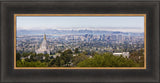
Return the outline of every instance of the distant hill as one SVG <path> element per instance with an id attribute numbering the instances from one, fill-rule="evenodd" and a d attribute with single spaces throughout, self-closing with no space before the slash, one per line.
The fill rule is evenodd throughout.
<path id="1" fill-rule="evenodd" d="M 96 35 L 100 35 L 107 34 L 105 35 L 114 34 L 121 34 L 125 35 L 138 36 L 144 36 L 144 33 L 139 33 L 127 32 L 113 31 L 106 31 L 92 30 L 60 30 L 52 29 L 49 29 L 45 30 L 17 30 L 17 34 L 18 36 L 23 35 L 36 35 L 45 34 L 43 33 L 48 34 L 59 34 L 74 35 L 80 35 L 89 34 Z"/>

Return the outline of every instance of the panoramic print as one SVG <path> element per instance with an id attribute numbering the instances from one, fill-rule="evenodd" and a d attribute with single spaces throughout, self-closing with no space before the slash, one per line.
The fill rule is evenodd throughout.
<path id="1" fill-rule="evenodd" d="M 117 15 L 110 15 L 112 16 L 104 15 L 96 15 L 88 16 L 90 15 L 85 16 L 85 15 L 78 14 L 77 16 L 75 15 L 71 16 L 71 15 L 67 16 L 63 15 L 54 16 L 40 15 L 35 16 L 29 15 L 17 15 L 15 19 L 16 19 L 16 45 L 15 66 L 18 68 L 25 68 L 29 67 L 36 68 L 34 67 L 47 68 L 85 68 L 83 67 L 90 68 L 95 67 L 101 68 L 99 67 L 106 68 L 113 68 L 111 67 L 117 68 L 124 67 L 122 68 L 142 67 L 142 69 L 145 65 L 145 15 L 125 15 L 121 16 Z"/>

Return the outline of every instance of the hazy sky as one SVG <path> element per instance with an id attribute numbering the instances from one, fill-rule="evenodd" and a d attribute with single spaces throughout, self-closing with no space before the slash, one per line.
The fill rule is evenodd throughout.
<path id="1" fill-rule="evenodd" d="M 86 30 L 84 29 L 91 30 L 103 30 L 114 31 L 131 32 L 144 32 L 144 17 L 142 16 L 17 16 L 17 30 L 32 30 L 49 29 L 66 30 L 79 30 L 81 29 Z"/>

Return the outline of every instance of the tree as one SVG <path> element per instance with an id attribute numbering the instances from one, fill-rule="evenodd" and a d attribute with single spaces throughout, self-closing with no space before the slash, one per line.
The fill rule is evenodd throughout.
<path id="1" fill-rule="evenodd" d="M 21 56 L 20 53 L 16 53 L 16 61 L 20 60 Z"/>
<path id="2" fill-rule="evenodd" d="M 77 66 L 82 67 L 136 67 L 140 65 L 130 59 L 122 57 L 123 56 L 115 56 L 110 53 L 105 53 L 103 54 L 96 54 L 93 58 L 89 58 L 77 64 Z"/>
<path id="3" fill-rule="evenodd" d="M 70 49 L 66 50 L 61 54 L 73 54 L 72 50 Z"/>
<path id="4" fill-rule="evenodd" d="M 33 62 L 32 60 L 31 62 L 23 61 L 18 60 L 16 63 L 17 67 L 47 67 L 48 66 L 47 63 L 43 62 L 43 63 L 39 61 Z"/>
<path id="5" fill-rule="evenodd" d="M 79 54 L 79 49 L 77 47 L 75 50 L 76 55 L 78 52 Z"/>
<path id="6" fill-rule="evenodd" d="M 23 52 L 22 55 L 23 57 L 27 57 L 29 54 L 30 53 Z"/>
<path id="7" fill-rule="evenodd" d="M 73 54 L 72 50 L 70 49 L 66 50 L 61 54 L 62 59 L 63 59 L 65 64 L 67 65 L 65 66 L 70 66 L 68 65 L 71 60 L 72 60 L 73 56 L 72 54 Z"/>
<path id="8" fill-rule="evenodd" d="M 33 61 L 34 61 L 35 54 L 33 54 L 30 56 L 30 60 Z"/>
<path id="9" fill-rule="evenodd" d="M 47 54 L 43 55 L 45 56 L 45 60 L 43 61 L 48 62 L 49 62 L 49 55 Z"/>
<path id="10" fill-rule="evenodd" d="M 64 63 L 64 61 L 60 58 L 62 57 L 57 56 L 59 57 L 56 57 L 55 65 L 59 67 L 61 67 Z"/>
<path id="11" fill-rule="evenodd" d="M 138 50 L 140 51 L 136 51 L 132 52 L 129 58 L 133 60 L 134 62 L 139 63 L 143 68 L 144 64 L 144 50 L 142 49 Z"/>
<path id="12" fill-rule="evenodd" d="M 56 59 L 54 58 L 50 60 L 49 65 L 50 66 L 55 66 L 54 63 L 55 65 Z"/>
<path id="13" fill-rule="evenodd" d="M 37 55 L 41 57 L 45 54 L 41 53 L 39 54 Z"/>
<path id="14" fill-rule="evenodd" d="M 62 53 L 60 50 L 56 53 Z"/>
<path id="15" fill-rule="evenodd" d="M 75 56 L 73 59 L 73 65 L 76 66 L 77 66 L 78 63 L 87 59 L 88 57 L 82 53 L 80 54 L 78 55 L 80 56 Z"/>

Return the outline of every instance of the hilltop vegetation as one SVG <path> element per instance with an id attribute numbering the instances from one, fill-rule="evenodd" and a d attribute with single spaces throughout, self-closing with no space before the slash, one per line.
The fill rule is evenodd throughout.
<path id="1" fill-rule="evenodd" d="M 139 51 L 132 52 L 129 58 L 127 58 L 120 56 L 115 56 L 108 52 L 104 53 L 92 53 L 91 57 L 90 55 L 89 57 L 86 52 L 80 53 L 79 53 L 78 49 L 73 52 L 71 51 L 73 50 L 68 49 L 63 52 L 59 51 L 60 56 L 58 56 L 55 58 L 51 57 L 47 54 L 43 54 L 29 53 L 23 53 L 21 54 L 19 53 L 18 52 L 16 57 L 17 63 L 16 62 L 17 67 L 143 67 L 144 65 L 144 58 L 143 49 L 142 49 Z M 29 59 L 27 58 L 21 59 L 21 57 L 28 57 L 29 54 L 30 58 Z"/>
<path id="2" fill-rule="evenodd" d="M 105 53 L 103 54 L 96 54 L 93 58 L 89 58 L 77 64 L 77 66 L 82 67 L 137 67 L 140 65 L 138 64 L 132 60 L 127 58 L 125 58 L 121 56 L 115 56 L 109 53 Z"/>

